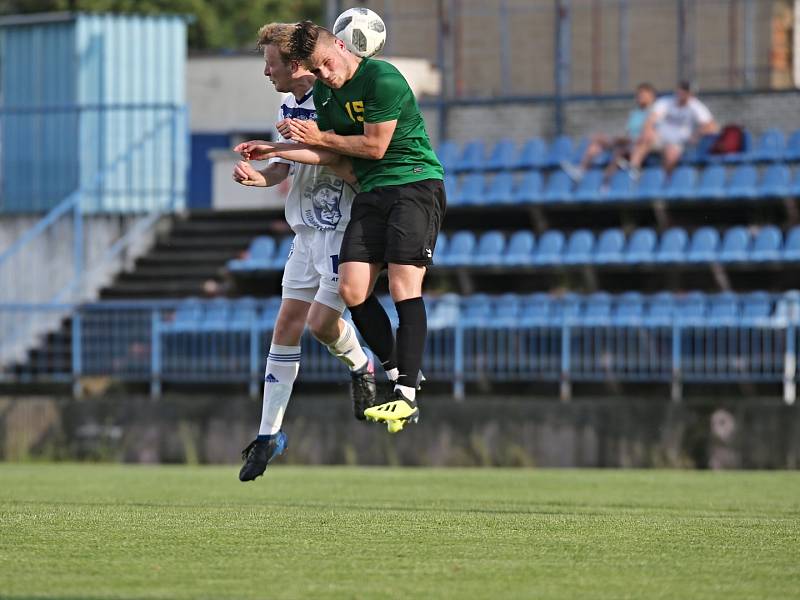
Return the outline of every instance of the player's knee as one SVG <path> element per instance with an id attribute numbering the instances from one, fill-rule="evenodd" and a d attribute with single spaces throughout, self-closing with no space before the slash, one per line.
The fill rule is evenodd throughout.
<path id="1" fill-rule="evenodd" d="M 275 324 L 273 330 L 273 342 L 282 345 L 287 345 L 291 346 L 298 345 L 305 325 L 305 322 L 285 319 L 286 320 L 278 320 Z"/>
<path id="2" fill-rule="evenodd" d="M 356 306 L 363 303 L 366 299 L 368 294 L 368 289 L 363 289 L 363 286 L 357 285 L 350 281 L 344 279 L 340 279 L 338 288 L 339 294 L 344 302 L 348 306 Z"/>
<path id="3" fill-rule="evenodd" d="M 339 336 L 339 332 L 338 325 L 339 317 L 332 319 L 322 315 L 310 315 L 307 323 L 309 330 L 314 337 L 321 342 L 326 344 L 330 344 L 336 341 Z"/>

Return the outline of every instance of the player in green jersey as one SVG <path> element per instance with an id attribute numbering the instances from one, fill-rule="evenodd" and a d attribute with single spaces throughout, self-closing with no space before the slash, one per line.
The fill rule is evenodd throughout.
<path id="1" fill-rule="evenodd" d="M 416 99 L 404 77 L 390 63 L 356 57 L 329 31 L 308 21 L 297 25 L 292 42 L 292 59 L 302 62 L 317 78 L 313 92 L 318 121 L 286 119 L 277 126 L 284 137 L 311 147 L 348 155 L 362 191 L 354 198 L 350 223 L 346 229 L 340 253 L 339 292 L 350 310 L 354 323 L 395 384 L 388 402 L 365 410 L 367 418 L 387 422 L 390 431 L 399 431 L 405 423 L 417 421 L 420 412 L 416 402 L 417 380 L 427 333 L 427 319 L 422 294 L 423 277 L 431 261 L 446 205 L 442 167 L 433 152 Z M 388 269 L 389 289 L 399 317 L 396 344 L 387 314 L 373 293 L 375 281 L 385 265 Z"/>

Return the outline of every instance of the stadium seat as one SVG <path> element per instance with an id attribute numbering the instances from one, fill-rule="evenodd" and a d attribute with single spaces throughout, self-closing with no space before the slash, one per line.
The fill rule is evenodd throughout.
<path id="1" fill-rule="evenodd" d="M 468 231 L 457 231 L 449 240 L 446 251 L 440 258 L 440 264 L 449 266 L 469 264 L 476 245 L 476 239 L 472 232 Z"/>
<path id="2" fill-rule="evenodd" d="M 565 322 L 574 323 L 578 321 L 582 315 L 582 304 L 581 299 L 577 294 L 571 293 L 566 293 L 555 301 L 553 307 L 552 314 L 554 322 Z"/>
<path id="3" fill-rule="evenodd" d="M 590 143 L 589 137 L 582 137 L 577 143 L 573 143 L 573 147 L 572 151 L 571 160 L 572 164 L 579 164 L 582 159 L 584 154 Z M 594 165 L 600 157 L 598 156 L 593 163 Z"/>
<path id="4" fill-rule="evenodd" d="M 513 141 L 509 139 L 502 139 L 496 143 L 492 149 L 486 162 L 483 168 L 489 171 L 512 170 L 515 166 L 515 159 L 516 147 Z"/>
<path id="5" fill-rule="evenodd" d="M 445 175 L 444 180 L 444 186 L 448 204 L 452 202 L 455 197 L 457 190 L 457 178 L 452 175 Z"/>
<path id="6" fill-rule="evenodd" d="M 700 176 L 698 184 L 691 193 L 691 197 L 699 200 L 716 199 L 722 199 L 725 195 L 725 191 L 726 171 L 724 166 L 718 165 L 713 165 L 705 169 Z"/>
<path id="7" fill-rule="evenodd" d="M 749 163 L 754 160 L 754 153 L 755 147 L 752 135 L 746 128 L 743 132 L 743 147 L 741 151 L 714 155 L 708 154 L 709 162 L 720 162 L 725 164 L 734 165 L 738 164 Z"/>
<path id="8" fill-rule="evenodd" d="M 573 144 L 572 139 L 568 136 L 563 135 L 555 138 L 551 143 L 548 150 L 544 165 L 545 168 L 559 168 L 562 162 L 572 162 L 573 158 Z"/>
<path id="9" fill-rule="evenodd" d="M 752 156 L 755 161 L 762 162 L 772 162 L 779 161 L 783 159 L 785 144 L 785 138 L 783 132 L 777 129 L 772 128 L 765 131 L 760 137 Z"/>
<path id="10" fill-rule="evenodd" d="M 514 164 L 514 169 L 540 169 L 545 166 L 547 157 L 547 147 L 545 141 L 541 138 L 537 137 L 529 140 L 525 143 L 517 159 Z"/>
<path id="11" fill-rule="evenodd" d="M 513 176 L 509 173 L 498 173 L 492 180 L 485 192 L 485 202 L 489 204 L 509 204 L 514 202 L 513 190 L 514 186 Z"/>
<path id="12" fill-rule="evenodd" d="M 715 260 L 720 242 L 720 237 L 718 231 L 711 227 L 702 227 L 694 232 L 686 256 L 686 260 L 692 263 L 707 262 L 711 262 Z"/>
<path id="13" fill-rule="evenodd" d="M 572 265 L 577 264 L 587 264 L 591 263 L 593 256 L 593 251 L 595 240 L 593 233 L 585 229 L 581 229 L 573 232 L 570 236 L 563 254 L 563 263 Z"/>
<path id="14" fill-rule="evenodd" d="M 800 225 L 799 225 L 792 228 L 787 234 L 782 256 L 783 260 L 788 261 L 800 261 Z"/>
<path id="15" fill-rule="evenodd" d="M 587 172 L 577 185 L 575 192 L 571 195 L 571 200 L 579 202 L 594 202 L 601 198 L 601 190 L 604 180 L 604 176 L 602 171 L 598 169 L 594 169 Z"/>
<path id="16" fill-rule="evenodd" d="M 231 309 L 228 324 L 228 329 L 239 330 L 249 330 L 256 322 L 257 311 L 255 298 L 249 297 L 241 297 L 231 303 Z"/>
<path id="17" fill-rule="evenodd" d="M 674 171 L 666 185 L 662 194 L 665 199 L 672 200 L 677 200 L 690 198 L 697 181 L 697 169 L 687 166 L 681 166 Z"/>
<path id="18" fill-rule="evenodd" d="M 573 183 L 567 174 L 560 170 L 554 172 L 549 176 L 542 198 L 543 202 L 552 203 L 566 202 L 570 200 Z"/>
<path id="19" fill-rule="evenodd" d="M 448 237 L 446 233 L 442 231 L 438 235 L 436 239 L 433 255 L 434 264 L 440 264 L 440 257 L 446 254 L 448 245 Z"/>
<path id="20" fill-rule="evenodd" d="M 634 231 L 630 238 L 626 249 L 624 253 L 624 260 L 627 264 L 652 262 L 653 258 L 653 254 L 656 244 L 656 233 L 650 228 L 642 228 Z"/>
<path id="21" fill-rule="evenodd" d="M 258 315 L 258 327 L 264 330 L 272 330 L 281 305 L 282 300 L 280 296 L 269 298 Z"/>
<path id="22" fill-rule="evenodd" d="M 660 240 L 654 255 L 655 262 L 664 263 L 680 262 L 684 260 L 686 247 L 688 243 L 688 236 L 685 230 L 679 227 L 673 227 L 664 232 Z"/>
<path id="23" fill-rule="evenodd" d="M 505 236 L 500 231 L 488 231 L 481 235 L 477 243 L 477 246 L 472 257 L 472 264 L 481 266 L 498 265 L 503 262 L 503 258 L 505 246 Z"/>
<path id="24" fill-rule="evenodd" d="M 790 195 L 796 198 L 800 198 L 800 167 L 795 172 L 794 177 L 790 186 Z"/>
<path id="25" fill-rule="evenodd" d="M 757 197 L 758 193 L 757 187 L 758 177 L 758 173 L 756 169 L 753 165 L 742 165 L 735 169 L 725 189 L 725 197 L 733 199 L 738 199 L 742 198 L 751 199 Z"/>
<path id="26" fill-rule="evenodd" d="M 631 325 L 641 323 L 643 317 L 644 307 L 643 299 L 641 294 L 637 292 L 626 292 L 619 297 L 614 305 L 611 317 L 612 323 L 616 325 Z"/>
<path id="27" fill-rule="evenodd" d="M 556 264 L 560 264 L 562 251 L 565 243 L 563 232 L 550 230 L 545 232 L 541 237 L 533 259 L 534 264 L 541 265 Z"/>
<path id="28" fill-rule="evenodd" d="M 514 328 L 518 326 L 521 310 L 521 301 L 519 295 L 512 293 L 507 293 L 495 298 L 493 305 L 493 310 L 491 324 L 493 327 Z"/>
<path id="29" fill-rule="evenodd" d="M 600 235 L 593 255 L 593 261 L 597 264 L 610 264 L 623 262 L 623 251 L 625 244 L 625 235 L 621 229 L 615 228 L 603 231 Z"/>
<path id="30" fill-rule="evenodd" d="M 784 160 L 791 162 L 800 161 L 800 128 L 792 133 L 787 142 L 784 152 Z"/>
<path id="31" fill-rule="evenodd" d="M 446 173 L 450 172 L 450 173 L 454 172 L 459 156 L 458 146 L 455 142 L 449 141 L 444 141 L 439 146 L 437 152 L 437 156 Z"/>
<path id="32" fill-rule="evenodd" d="M 729 228 L 724 234 L 721 247 L 718 256 L 718 260 L 725 262 L 740 262 L 747 261 L 749 257 L 749 250 L 751 241 L 751 237 L 747 229 L 741 226 Z"/>
<path id="33" fill-rule="evenodd" d="M 274 238 L 267 236 L 257 236 L 251 243 L 249 248 L 247 257 L 243 259 L 235 259 L 228 262 L 228 269 L 233 271 L 250 270 L 261 270 L 271 268 L 271 263 L 275 253 L 276 245 Z"/>
<path id="34" fill-rule="evenodd" d="M 475 294 L 463 298 L 461 314 L 461 321 L 462 325 L 469 328 L 484 327 L 490 324 L 492 315 L 492 303 L 489 295 L 482 294 Z"/>
<path id="35" fill-rule="evenodd" d="M 610 325 L 611 319 L 611 299 L 608 293 L 602 292 L 597 292 L 589 295 L 584 302 L 584 311 L 580 320 L 582 324 L 593 326 L 603 326 Z"/>
<path id="36" fill-rule="evenodd" d="M 691 145 L 687 146 L 681 158 L 681 164 L 706 164 L 711 158 L 710 150 L 714 144 L 717 138 L 717 134 L 703 135 L 696 145 Z"/>
<path id="37" fill-rule="evenodd" d="M 764 226 L 755 236 L 752 249 L 750 253 L 750 260 L 757 261 L 773 261 L 781 259 L 782 243 L 783 243 L 782 232 L 776 226 Z"/>
<path id="38" fill-rule="evenodd" d="M 530 231 L 517 231 L 510 237 L 503 260 L 503 263 L 510 266 L 517 265 L 530 265 L 533 261 L 533 254 L 535 246 L 535 235 Z"/>
<path id="39" fill-rule="evenodd" d="M 283 238 L 280 243 L 271 264 L 271 268 L 277 270 L 282 270 L 285 266 L 288 257 L 293 247 L 294 238 L 291 234 Z"/>
<path id="40" fill-rule="evenodd" d="M 665 177 L 665 172 L 659 167 L 650 167 L 643 170 L 639 179 L 635 193 L 636 199 L 651 200 L 656 199 L 661 197 L 663 193 L 663 188 Z"/>
<path id="41" fill-rule="evenodd" d="M 740 318 L 740 310 L 738 296 L 730 292 L 724 292 L 710 297 L 709 308 L 707 319 L 708 323 L 713 326 L 733 325 L 737 324 Z"/>
<path id="42" fill-rule="evenodd" d="M 782 164 L 772 164 L 764 172 L 762 179 L 758 187 L 758 194 L 760 197 L 773 198 L 783 198 L 789 195 L 791 178 L 791 173 L 788 167 Z"/>
<path id="43" fill-rule="evenodd" d="M 675 300 L 672 294 L 668 292 L 661 292 L 651 297 L 647 302 L 644 320 L 646 324 L 653 326 L 663 326 L 671 324 L 675 314 L 676 308 Z"/>
<path id="44" fill-rule="evenodd" d="M 707 311 L 707 300 L 705 295 L 701 292 L 691 292 L 677 301 L 675 315 L 678 321 L 684 323 L 688 323 L 700 325 L 704 323 Z"/>
<path id="45" fill-rule="evenodd" d="M 187 298 L 179 303 L 174 314 L 172 321 L 165 326 L 164 329 L 175 332 L 183 332 L 196 330 L 203 317 L 203 306 L 198 298 Z"/>
<path id="46" fill-rule="evenodd" d="M 603 195 L 605 199 L 613 201 L 623 201 L 633 199 L 636 185 L 628 172 L 624 171 L 615 172 L 610 181 L 608 191 Z"/>
<path id="47" fill-rule="evenodd" d="M 484 203 L 484 176 L 480 173 L 471 173 L 463 177 L 451 204 L 455 206 L 478 205 Z"/>
<path id="48" fill-rule="evenodd" d="M 777 299 L 775 307 L 774 318 L 780 321 L 787 321 L 795 323 L 800 322 L 800 290 L 790 290 L 785 292 Z"/>
<path id="49" fill-rule="evenodd" d="M 743 324 L 750 325 L 762 324 L 769 321 L 772 310 L 772 301 L 768 293 L 761 291 L 756 291 L 745 295 L 742 299 L 742 306 L 741 319 Z"/>
<path id="50" fill-rule="evenodd" d="M 470 172 L 484 169 L 485 158 L 484 160 L 484 145 L 482 140 L 474 140 L 465 144 L 461 154 L 455 166 L 455 172 Z"/>
<path id="51" fill-rule="evenodd" d="M 459 320 L 460 308 L 460 297 L 456 294 L 452 293 L 448 293 L 441 296 L 435 306 L 429 311 L 428 324 L 428 330 L 434 330 L 443 329 L 455 326 Z"/>
<path id="52" fill-rule="evenodd" d="M 225 298 L 215 298 L 208 303 L 199 328 L 206 331 L 221 331 L 228 328 L 231 312 L 231 306 L 229 301 Z"/>
<path id="53" fill-rule="evenodd" d="M 537 292 L 529 295 L 522 296 L 520 310 L 520 325 L 527 326 L 546 326 L 552 324 L 552 310 L 553 304 L 552 299 L 548 293 Z"/>
<path id="54" fill-rule="evenodd" d="M 512 201 L 519 204 L 530 203 L 536 203 L 542 199 L 542 195 L 543 179 L 540 171 L 527 171 L 524 175 L 512 193 Z"/>

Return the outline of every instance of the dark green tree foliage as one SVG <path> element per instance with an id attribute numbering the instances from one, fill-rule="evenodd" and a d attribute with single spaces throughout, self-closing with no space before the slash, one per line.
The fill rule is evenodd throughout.
<path id="1" fill-rule="evenodd" d="M 180 14 L 192 17 L 189 27 L 189 48 L 194 51 L 251 50 L 255 48 L 257 30 L 262 24 L 273 21 L 290 22 L 305 19 L 321 22 L 324 14 L 323 0 L 0 0 L 0 15 L 58 11 L 68 11 L 152 14 Z"/>

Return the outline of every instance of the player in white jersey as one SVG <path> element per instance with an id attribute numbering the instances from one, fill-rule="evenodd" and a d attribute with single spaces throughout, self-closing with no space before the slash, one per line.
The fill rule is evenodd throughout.
<path id="1" fill-rule="evenodd" d="M 245 159 L 235 166 L 232 178 L 243 185 L 261 187 L 276 185 L 293 173 L 292 185 L 286 200 L 285 218 L 296 235 L 283 274 L 281 307 L 275 323 L 266 369 L 261 422 L 257 438 L 242 452 L 244 462 L 239 475 L 241 481 L 252 481 L 263 473 L 268 463 L 287 448 L 287 436 L 281 429 L 283 417 L 298 372 L 301 352 L 300 339 L 306 324 L 317 339 L 350 369 L 355 417 L 364 420 L 363 409 L 375 404 L 376 388 L 372 365 L 359 343 L 353 326 L 341 318 L 345 305 L 338 293 L 338 256 L 343 234 L 350 217 L 350 209 L 356 190 L 353 186 L 354 178 L 344 162 L 328 166 L 297 164 L 282 158 L 273 158 L 265 169 L 257 171 Z M 288 60 L 288 44 L 295 26 L 291 24 L 270 23 L 259 30 L 259 46 L 264 52 L 265 74 L 279 92 L 288 92 L 282 103 L 278 119 L 316 119 L 312 95 L 314 76 L 297 62 Z"/>

